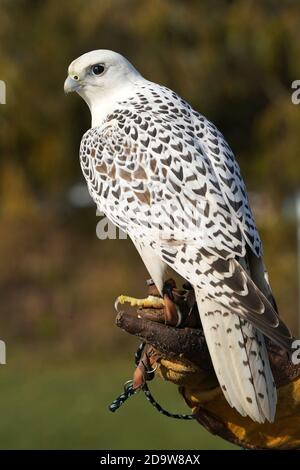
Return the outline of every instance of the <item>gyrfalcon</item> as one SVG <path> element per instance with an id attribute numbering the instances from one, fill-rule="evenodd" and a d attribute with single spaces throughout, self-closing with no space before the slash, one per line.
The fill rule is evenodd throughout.
<path id="1" fill-rule="evenodd" d="M 262 248 L 239 167 L 229 146 L 220 131 L 206 118 L 194 109 L 172 90 L 147 80 L 120 54 L 106 50 L 96 50 L 83 55 L 70 64 L 65 85 L 65 92 L 75 91 L 88 103 L 92 118 L 91 128 L 83 135 L 80 151 L 80 162 L 90 193 L 98 208 L 115 224 L 128 234 L 136 247 L 159 291 L 163 290 L 167 267 L 171 267 L 193 286 L 208 347 L 216 374 L 226 399 L 241 414 L 259 422 L 274 421 L 277 399 L 276 388 L 270 367 L 264 335 L 286 349 L 290 349 L 292 338 L 288 329 L 279 318 L 262 258 Z"/>

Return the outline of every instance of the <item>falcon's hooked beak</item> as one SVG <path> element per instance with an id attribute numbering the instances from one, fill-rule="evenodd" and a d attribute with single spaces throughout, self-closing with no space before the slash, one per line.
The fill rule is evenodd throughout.
<path id="1" fill-rule="evenodd" d="M 64 84 L 64 91 L 66 94 L 69 93 L 77 91 L 81 88 L 81 83 L 70 76 L 68 76 Z"/>

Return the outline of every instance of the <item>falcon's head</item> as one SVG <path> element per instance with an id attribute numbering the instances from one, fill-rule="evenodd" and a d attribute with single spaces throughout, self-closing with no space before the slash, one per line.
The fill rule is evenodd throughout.
<path id="1" fill-rule="evenodd" d="M 133 84 L 140 76 L 139 72 L 132 66 L 128 60 L 121 55 L 115 52 L 107 50 L 95 50 L 82 55 L 71 63 L 68 69 L 68 76 L 64 85 L 64 89 L 66 93 L 76 91 L 87 103 L 91 110 L 97 104 L 105 99 L 109 100 L 114 95 L 120 95 L 124 89 Z"/>

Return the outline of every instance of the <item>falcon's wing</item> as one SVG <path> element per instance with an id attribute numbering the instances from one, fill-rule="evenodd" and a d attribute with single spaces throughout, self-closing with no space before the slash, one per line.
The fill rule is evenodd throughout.
<path id="1" fill-rule="evenodd" d="M 240 173 L 240 169 L 232 151 L 221 132 L 209 121 L 206 118 L 204 122 L 203 135 L 201 141 L 201 145 L 205 153 L 209 158 L 216 180 L 221 191 L 227 206 L 231 213 L 233 218 L 238 221 L 240 227 L 243 235 L 248 245 L 257 257 L 262 255 L 262 247 L 259 235 L 255 225 L 246 190 L 243 180 Z M 199 115 L 198 119 L 201 120 L 202 116 Z"/>

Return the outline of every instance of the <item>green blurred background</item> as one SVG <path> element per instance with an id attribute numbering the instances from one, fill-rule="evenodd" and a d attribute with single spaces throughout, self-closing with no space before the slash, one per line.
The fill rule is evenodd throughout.
<path id="1" fill-rule="evenodd" d="M 300 107 L 291 103 L 291 82 L 300 78 L 300 7 L 298 1 L 259 1 L 96 0 L 44 1 L 0 0 L 0 78 L 7 84 L 7 104 L 0 107 L 0 337 L 7 344 L 7 365 L 0 366 L 0 448 L 96 448 L 209 449 L 233 448 L 223 440 L 211 436 L 194 423 L 175 422 L 159 415 L 140 395 L 130 401 L 113 416 L 106 407 L 121 390 L 122 385 L 132 374 L 132 356 L 138 341 L 128 337 L 114 326 L 113 300 L 121 293 L 144 296 L 147 273 L 129 241 L 99 241 L 96 236 L 97 212 L 92 204 L 78 205 L 84 198 L 78 153 L 81 136 L 90 125 L 89 111 L 80 98 L 63 96 L 63 84 L 69 63 L 84 52 L 99 48 L 113 49 L 125 55 L 148 78 L 173 88 L 220 127 L 237 155 L 250 195 L 264 244 L 266 262 L 282 316 L 297 334 L 297 264 L 294 198 L 300 184 Z M 173 386 L 156 381 L 154 389 L 162 404 L 172 411 L 186 410 Z"/>

